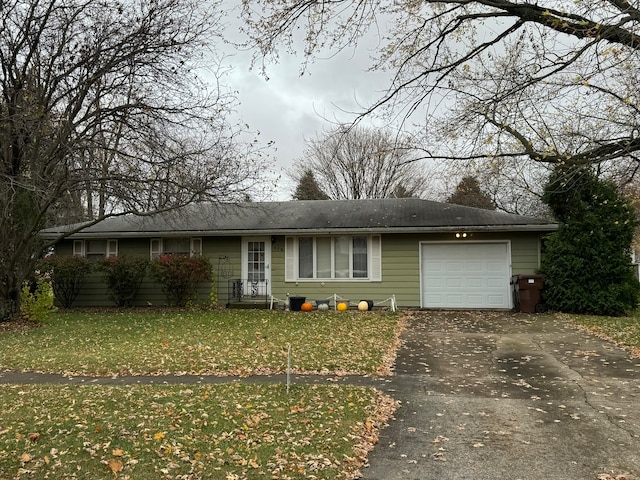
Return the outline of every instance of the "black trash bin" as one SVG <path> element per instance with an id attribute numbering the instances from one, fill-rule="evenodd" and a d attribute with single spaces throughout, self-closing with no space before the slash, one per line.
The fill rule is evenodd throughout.
<path id="1" fill-rule="evenodd" d="M 544 286 L 544 277 L 541 275 L 520 274 L 515 276 L 512 283 L 514 284 L 514 290 L 517 306 L 519 311 L 525 313 L 536 313 L 540 307 L 541 303 L 541 293 Z"/>
<path id="2" fill-rule="evenodd" d="M 301 311 L 301 307 L 304 302 L 305 304 L 306 298 L 307 297 L 290 297 L 289 300 L 290 306 L 290 310 L 293 311 Z"/>

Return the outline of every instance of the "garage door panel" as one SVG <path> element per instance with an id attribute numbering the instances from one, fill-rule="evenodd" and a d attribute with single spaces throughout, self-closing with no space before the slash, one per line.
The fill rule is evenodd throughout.
<path id="1" fill-rule="evenodd" d="M 463 263 L 458 261 L 452 261 L 445 264 L 443 270 L 444 271 L 460 273 L 464 271 L 465 267 Z"/>
<path id="2" fill-rule="evenodd" d="M 443 297 L 444 303 L 449 304 L 453 307 L 456 308 L 464 308 L 464 307 L 466 300 L 466 296 L 462 295 L 450 294 L 452 295 L 447 295 Z"/>
<path id="3" fill-rule="evenodd" d="M 429 308 L 509 308 L 511 304 L 509 283 L 510 275 L 510 264 L 508 244 L 504 242 L 492 243 L 438 244 L 423 243 L 421 247 L 422 271 L 422 290 L 423 306 Z"/>
<path id="4" fill-rule="evenodd" d="M 435 260 L 424 266 L 425 267 L 425 271 L 430 272 L 437 273 L 446 271 L 445 270 L 445 266 L 444 262 L 440 262 L 440 261 Z"/>
<path id="5" fill-rule="evenodd" d="M 497 295 L 489 294 L 488 293 L 487 298 L 491 304 L 495 305 L 503 303 L 504 299 L 503 295 Z"/>
<path id="6" fill-rule="evenodd" d="M 475 288 L 481 288 L 483 287 L 485 283 L 484 279 L 475 277 L 473 278 L 468 278 L 466 283 L 467 283 L 466 287 L 470 289 Z"/>
<path id="7" fill-rule="evenodd" d="M 489 288 L 499 288 L 503 286 L 504 284 L 504 279 L 502 278 L 498 278 L 492 277 L 494 278 L 487 278 L 486 281 L 486 286 Z"/>
<path id="8" fill-rule="evenodd" d="M 444 279 L 441 277 L 431 277 L 426 279 L 426 283 L 425 284 L 426 286 L 429 290 L 430 294 L 435 291 L 439 291 L 439 289 L 443 289 L 447 286 L 444 283 Z"/>
<path id="9" fill-rule="evenodd" d="M 430 305 L 444 305 L 448 303 L 446 298 L 442 295 L 432 294 L 433 295 L 428 295 L 426 299 L 425 300 L 426 303 Z"/>
<path id="10" fill-rule="evenodd" d="M 482 262 L 469 262 L 466 269 L 468 273 L 474 273 L 481 272 L 485 269 Z"/>
<path id="11" fill-rule="evenodd" d="M 483 302 L 483 296 L 480 294 L 469 294 L 467 295 L 466 296 L 466 301 L 469 303 L 475 304 L 479 304 Z"/>

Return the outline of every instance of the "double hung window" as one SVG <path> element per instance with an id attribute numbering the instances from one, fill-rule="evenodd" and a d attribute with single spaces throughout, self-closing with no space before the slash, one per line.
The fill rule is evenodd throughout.
<path id="1" fill-rule="evenodd" d="M 82 256 L 92 261 L 96 261 L 107 257 L 118 256 L 118 240 L 112 239 L 88 239 L 86 240 L 74 240 L 73 245 L 73 255 L 78 256 Z"/>
<path id="2" fill-rule="evenodd" d="M 170 237 L 168 238 L 155 238 L 150 240 L 150 253 L 151 259 L 156 258 L 162 254 L 177 254 L 194 256 L 202 254 L 202 238 L 176 237 Z"/>
<path id="3" fill-rule="evenodd" d="M 286 241 L 287 248 L 286 257 L 286 274 L 287 280 L 299 279 L 338 280 L 380 280 L 380 236 L 350 236 L 344 235 L 342 236 L 316 236 L 288 237 Z"/>

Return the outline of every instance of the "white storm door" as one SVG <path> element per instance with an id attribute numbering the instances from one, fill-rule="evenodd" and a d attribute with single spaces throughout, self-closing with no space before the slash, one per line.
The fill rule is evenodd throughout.
<path id="1" fill-rule="evenodd" d="M 242 244 L 242 269 L 243 295 L 251 297 L 257 297 L 266 296 L 271 293 L 271 244 L 269 237 L 244 237 Z"/>

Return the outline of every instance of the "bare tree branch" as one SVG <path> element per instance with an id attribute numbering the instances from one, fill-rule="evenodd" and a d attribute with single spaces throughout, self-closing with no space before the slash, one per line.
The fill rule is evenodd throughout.
<path id="1" fill-rule="evenodd" d="M 416 149 L 407 138 L 397 136 L 390 131 L 361 127 L 346 126 L 329 132 L 310 141 L 303 157 L 297 161 L 290 175 L 295 180 L 301 180 L 305 172 L 312 172 L 321 190 L 331 199 L 354 199 L 423 196 L 428 192 L 430 181 L 422 172 L 422 167 L 417 160 Z"/>
<path id="2" fill-rule="evenodd" d="M 423 122 L 436 128 L 424 127 L 425 141 L 436 156 L 441 156 L 433 146 L 456 143 L 456 152 L 451 152 L 450 158 L 511 156 L 522 158 L 523 153 L 532 161 L 560 161 L 597 164 L 623 158 L 626 163 L 639 150 L 638 99 L 637 79 L 640 72 L 640 14 L 638 8 L 626 0 L 612 0 L 601 2 L 562 0 L 558 1 L 518 2 L 506 0 L 470 0 L 394 2 L 388 0 L 291 2 L 287 0 L 243 1 L 247 31 L 259 54 L 267 58 L 276 55 L 279 48 L 295 48 L 298 31 L 305 32 L 305 53 L 310 61 L 317 53 L 349 47 L 381 19 L 390 26 L 371 68 L 392 71 L 392 80 L 384 94 L 360 113 L 360 117 L 381 114 L 407 125 Z M 483 138 L 494 138 L 495 142 L 482 142 Z M 578 122 L 582 131 L 574 129 Z"/>
<path id="3" fill-rule="evenodd" d="M 194 201 L 233 201 L 261 184 L 260 173 L 266 160 L 253 143 L 242 141 L 243 130 L 227 121 L 236 98 L 217 84 L 212 89 L 199 77 L 201 59 L 214 54 L 211 48 L 218 32 L 221 11 L 216 1 L 203 4 L 194 0 L 161 0 L 135 2 L 126 0 L 4 0 L 0 5 L 0 232 L 0 322 L 16 313 L 22 283 L 47 245 L 38 239 L 37 232 L 45 226 L 70 219 L 94 223 L 108 216 L 173 209 Z"/>

